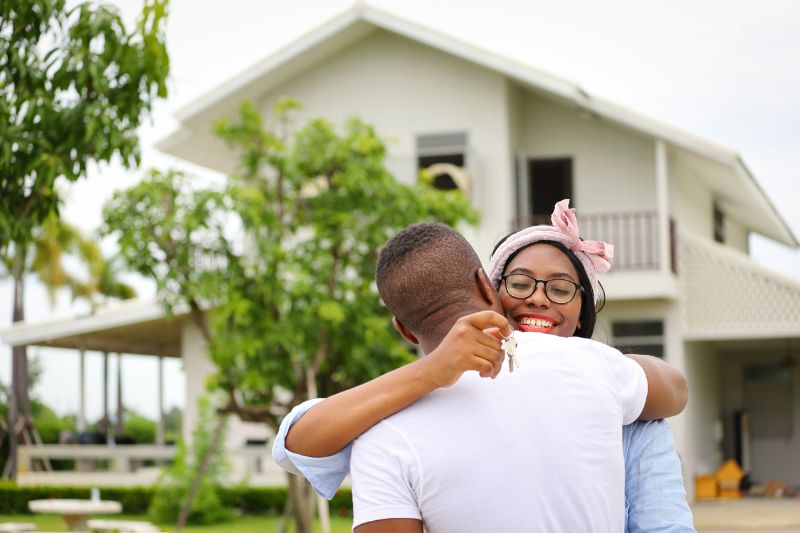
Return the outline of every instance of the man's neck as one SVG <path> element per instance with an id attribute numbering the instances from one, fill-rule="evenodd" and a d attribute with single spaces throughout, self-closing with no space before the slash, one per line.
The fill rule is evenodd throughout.
<path id="1" fill-rule="evenodd" d="M 446 313 L 441 320 L 438 320 L 436 328 L 426 335 L 422 335 L 418 336 L 419 344 L 425 355 L 436 349 L 450 331 L 458 319 L 462 317 L 486 309 L 481 308 L 467 309 L 462 308 L 456 312 L 450 311 Z"/>

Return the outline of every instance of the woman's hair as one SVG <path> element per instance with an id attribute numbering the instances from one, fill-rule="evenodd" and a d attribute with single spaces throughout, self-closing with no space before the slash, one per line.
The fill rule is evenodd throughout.
<path id="1" fill-rule="evenodd" d="M 541 243 L 551 245 L 563 252 L 570 261 L 577 272 L 580 284 L 584 289 L 585 293 L 582 299 L 579 319 L 581 326 L 576 329 L 572 336 L 584 338 L 591 338 L 595 327 L 597 313 L 605 306 L 605 294 L 601 284 L 597 283 L 602 293 L 598 296 L 597 305 L 593 304 L 595 300 L 591 283 L 583 265 L 576 255 L 563 244 L 555 241 L 541 240 L 522 247 L 514 251 L 508 258 L 505 264 L 507 266 L 517 254 L 533 245 Z M 510 233 L 501 239 L 495 246 L 491 254 L 494 255 L 500 245 L 515 233 Z"/>

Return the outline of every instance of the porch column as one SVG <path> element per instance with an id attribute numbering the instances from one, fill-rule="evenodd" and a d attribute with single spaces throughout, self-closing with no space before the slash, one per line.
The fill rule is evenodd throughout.
<path id="1" fill-rule="evenodd" d="M 110 432 L 109 415 L 108 388 L 108 352 L 103 352 L 103 421 L 105 436 L 108 438 Z"/>
<path id="2" fill-rule="evenodd" d="M 77 426 L 78 432 L 86 432 L 86 406 L 85 383 L 85 350 L 81 348 L 79 356 L 79 408 Z"/>
<path id="3" fill-rule="evenodd" d="M 124 413 L 123 394 L 122 371 L 122 353 L 117 353 L 117 404 L 116 429 L 115 434 L 122 437 L 123 431 L 123 419 Z"/>
<path id="4" fill-rule="evenodd" d="M 164 399 L 163 368 L 163 356 L 159 356 L 157 361 L 158 367 L 158 421 L 156 439 L 156 444 L 162 447 L 165 443 L 164 412 Z"/>
<path id="5" fill-rule="evenodd" d="M 655 167 L 656 189 L 657 223 L 660 272 L 663 274 L 669 275 L 671 271 L 669 215 L 668 165 L 666 143 L 661 139 L 655 140 Z"/>

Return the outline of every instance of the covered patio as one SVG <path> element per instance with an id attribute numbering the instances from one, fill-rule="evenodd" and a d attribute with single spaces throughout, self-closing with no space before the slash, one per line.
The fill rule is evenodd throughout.
<path id="1" fill-rule="evenodd" d="M 166 358 L 181 359 L 186 381 L 186 398 L 181 432 L 184 439 L 190 438 L 197 419 L 197 397 L 205 392 L 205 379 L 214 369 L 194 325 L 185 312 L 179 309 L 169 316 L 158 302 L 134 301 L 99 310 L 94 314 L 67 319 L 35 323 L 19 323 L 0 331 L 0 339 L 12 346 L 37 346 L 72 351 L 64 355 L 79 357 L 80 369 L 74 383 L 79 399 L 77 426 L 79 434 L 87 435 L 86 364 L 87 352 L 103 353 L 103 420 L 107 420 L 105 439 L 77 444 L 27 444 L 18 446 L 18 482 L 22 484 L 61 484 L 99 486 L 122 485 L 148 485 L 156 482 L 160 467 L 143 467 L 144 463 L 166 464 L 174 457 L 176 447 L 165 442 L 164 417 L 164 362 Z M 134 445 L 125 440 L 117 442 L 122 434 L 119 414 L 125 410 L 121 385 L 125 355 L 158 357 L 157 374 L 153 376 L 158 399 L 158 418 L 155 444 Z M 285 483 L 284 473 L 269 459 L 269 450 L 263 445 L 268 439 L 265 426 L 229 420 L 230 429 L 226 447 L 234 465 L 234 473 L 250 473 L 254 484 L 277 485 Z M 35 467 L 57 459 L 75 460 L 76 469 L 72 471 L 52 471 Z M 109 378 L 117 380 L 116 410 L 109 395 Z M 117 376 L 109 376 L 109 360 L 112 356 L 117 358 Z M 117 414 L 114 425 L 110 424 L 112 411 Z M 96 464 L 108 464 L 108 469 L 97 469 Z"/>

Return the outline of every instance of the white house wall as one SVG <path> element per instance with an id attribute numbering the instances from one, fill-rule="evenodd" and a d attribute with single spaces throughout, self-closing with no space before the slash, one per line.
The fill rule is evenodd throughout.
<path id="1" fill-rule="evenodd" d="M 682 454 L 685 470 L 689 476 L 686 482 L 693 482 L 694 476 L 712 473 L 718 469 L 723 459 L 721 447 L 722 442 L 721 397 L 720 387 L 722 386 L 719 368 L 719 359 L 717 354 L 707 343 L 695 342 L 686 342 L 684 347 L 685 353 L 685 373 L 689 386 L 689 407 L 685 415 L 686 430 L 688 434 Z"/>
<path id="2" fill-rule="evenodd" d="M 348 116 L 357 115 L 375 126 L 379 134 L 387 141 L 390 167 L 402 181 L 409 182 L 416 179 L 416 135 L 423 134 L 466 132 L 468 140 L 467 168 L 472 177 L 472 203 L 483 215 L 481 229 L 465 231 L 483 259 L 487 257 L 498 235 L 508 229 L 513 215 L 512 162 L 506 111 L 507 80 L 499 74 L 399 36 L 382 31 L 376 31 L 331 58 L 306 70 L 263 96 L 261 106 L 267 114 L 273 103 L 283 96 L 295 98 L 305 107 L 305 117 L 324 117 L 340 125 Z"/>
<path id="3" fill-rule="evenodd" d="M 725 235 L 725 244 L 734 248 L 744 253 L 749 255 L 749 231 L 740 223 L 726 216 L 724 229 Z"/>
<path id="4" fill-rule="evenodd" d="M 208 356 L 207 345 L 198 327 L 188 319 L 184 324 L 182 335 L 182 362 L 186 380 L 186 400 L 183 418 L 183 435 L 185 440 L 189 442 L 198 420 L 198 408 L 197 401 L 199 397 L 207 394 L 206 379 L 216 371 L 215 366 Z M 248 439 L 256 439 L 265 440 L 269 433 L 265 425 L 244 422 L 234 417 L 229 417 L 226 447 L 230 449 L 236 449 L 242 447 Z"/>
<path id="5" fill-rule="evenodd" d="M 519 150 L 531 158 L 573 157 L 573 178 L 574 204 L 582 214 L 652 210 L 656 209 L 655 174 L 655 158 L 653 140 L 632 131 L 605 121 L 587 116 L 578 110 L 530 91 L 526 91 L 523 100 Z"/>
<path id="6" fill-rule="evenodd" d="M 670 210 L 679 227 L 684 230 L 708 239 L 713 239 L 713 199 L 711 190 L 694 172 L 685 165 L 681 164 L 678 159 L 670 157 L 670 174 L 671 178 L 670 187 Z"/>

